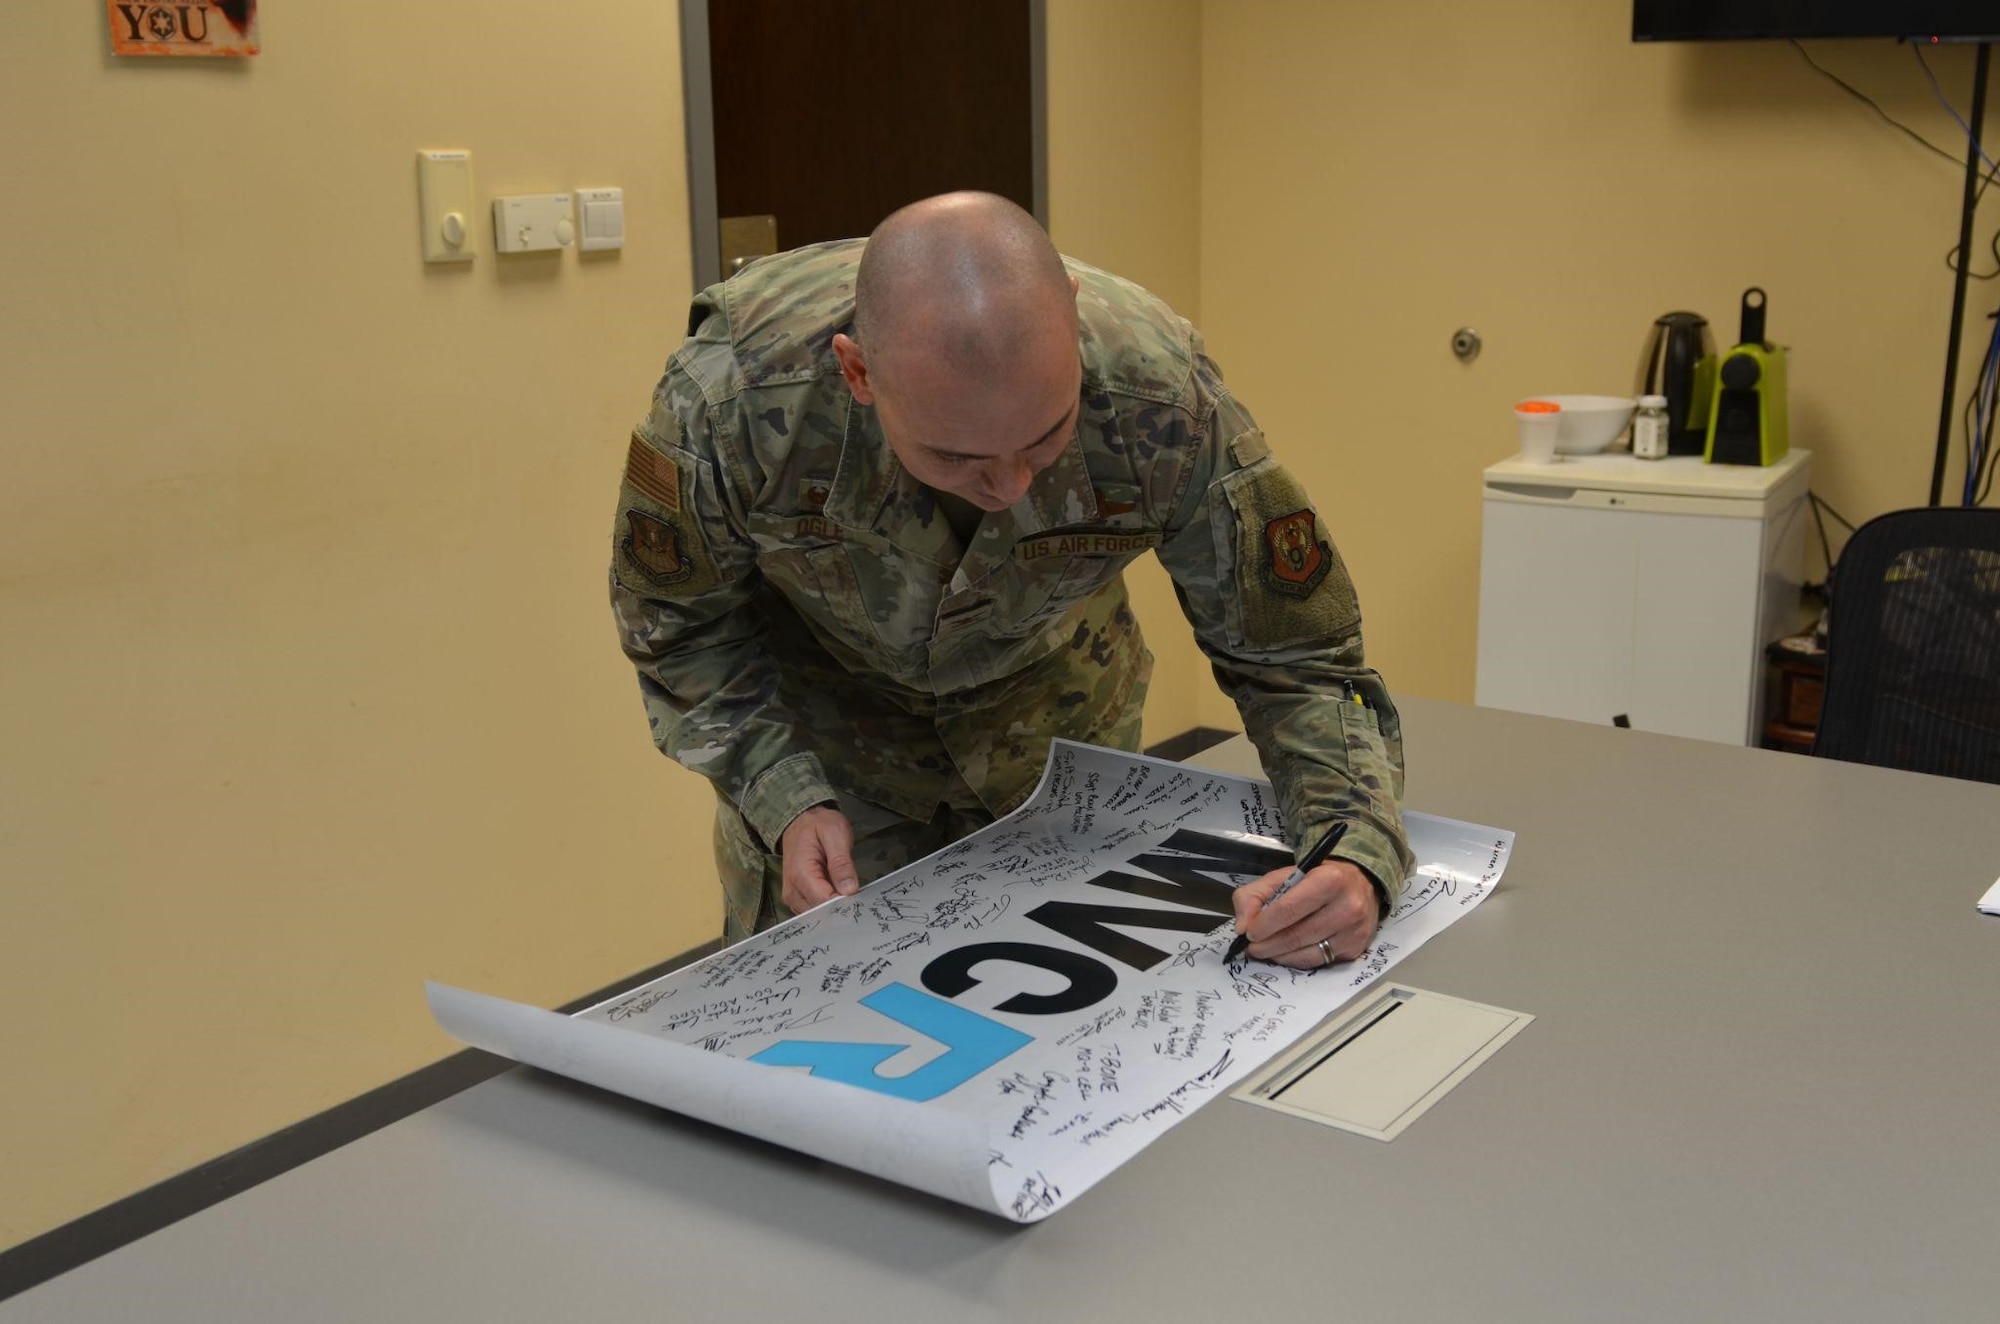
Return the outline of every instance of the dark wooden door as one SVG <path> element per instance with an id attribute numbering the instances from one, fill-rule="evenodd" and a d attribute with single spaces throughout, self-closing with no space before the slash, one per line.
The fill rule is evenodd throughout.
<path id="1" fill-rule="evenodd" d="M 1037 21 L 1032 0 L 707 0 L 716 213 L 719 217 L 776 216 L 778 248 L 867 234 L 886 214 L 909 201 L 954 189 L 981 189 L 1004 195 L 1035 212 Z"/>

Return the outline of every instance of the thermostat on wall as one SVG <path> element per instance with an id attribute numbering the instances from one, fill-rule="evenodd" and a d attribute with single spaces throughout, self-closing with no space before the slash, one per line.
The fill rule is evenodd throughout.
<path id="1" fill-rule="evenodd" d="M 570 246 L 575 241 L 575 228 L 571 216 L 571 194 L 496 197 L 492 203 L 496 248 L 501 255 L 553 250 Z"/>

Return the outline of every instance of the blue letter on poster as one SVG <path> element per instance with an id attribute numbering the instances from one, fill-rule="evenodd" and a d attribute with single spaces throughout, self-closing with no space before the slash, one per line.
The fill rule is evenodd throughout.
<path id="1" fill-rule="evenodd" d="M 878 1066 L 913 1045 L 783 1040 L 752 1056 L 749 1060 L 773 1066 L 807 1066 L 810 1074 L 920 1103 L 950 1091 L 1033 1041 L 1031 1036 L 898 982 L 893 982 L 859 1000 L 862 1005 L 947 1046 L 943 1054 L 902 1076 L 882 1076 Z"/>

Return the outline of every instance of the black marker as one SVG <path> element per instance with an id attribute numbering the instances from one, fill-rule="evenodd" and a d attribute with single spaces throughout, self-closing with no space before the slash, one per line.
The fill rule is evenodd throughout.
<path id="1" fill-rule="evenodd" d="M 1265 908 L 1275 903 L 1300 882 L 1308 874 L 1326 861 L 1343 836 L 1347 827 L 1346 820 L 1336 823 L 1307 854 L 1305 858 L 1279 886 L 1265 903 Z M 1249 944 L 1247 933 L 1242 933 L 1233 940 L 1226 952 L 1225 963 L 1232 963 L 1243 955 Z"/>

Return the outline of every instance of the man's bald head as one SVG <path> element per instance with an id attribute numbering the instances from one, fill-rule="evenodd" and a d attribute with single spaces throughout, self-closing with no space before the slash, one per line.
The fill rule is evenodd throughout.
<path id="1" fill-rule="evenodd" d="M 865 247 L 856 280 L 855 332 L 875 378 L 893 381 L 921 355 L 929 368 L 964 378 L 1005 379 L 1057 334 L 1074 350 L 1076 321 L 1073 286 L 1056 248 L 1031 215 L 1012 202 L 991 193 L 961 192 L 927 199 L 902 208 L 880 223 Z"/>
<path id="2" fill-rule="evenodd" d="M 855 338 L 836 333 L 830 344 L 855 402 L 872 409 L 884 437 L 904 469 L 920 483 L 994 512 L 1024 499 L 1036 475 L 1053 465 L 1072 439 L 1080 409 L 1081 370 L 1075 285 L 1049 239 L 1024 210 L 992 194 L 958 193 L 925 200 L 896 212 L 878 227 L 863 252 L 856 280 Z"/>

